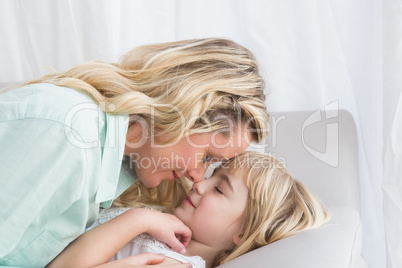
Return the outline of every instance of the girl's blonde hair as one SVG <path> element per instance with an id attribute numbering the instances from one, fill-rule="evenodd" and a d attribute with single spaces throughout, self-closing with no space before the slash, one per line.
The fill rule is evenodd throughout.
<path id="1" fill-rule="evenodd" d="M 300 232 L 319 227 L 329 220 L 329 212 L 323 203 L 298 181 L 293 179 L 284 166 L 282 162 L 270 155 L 254 152 L 245 152 L 226 163 L 222 164 L 220 168 L 228 169 L 231 174 L 237 174 L 242 177 L 248 189 L 248 198 L 245 211 L 241 217 L 242 222 L 240 230 L 241 236 L 239 243 L 232 249 L 221 252 L 215 260 L 214 267 L 222 264 L 250 251 Z M 152 206 L 172 212 L 174 208 L 178 206 L 185 197 L 190 187 L 186 180 L 182 178 L 182 184 L 178 184 L 178 188 L 175 195 L 170 196 L 170 202 L 161 202 L 156 198 L 158 189 L 154 189 L 153 194 L 139 195 L 141 186 L 135 188 L 137 193 L 132 191 L 128 194 L 123 194 L 114 205 L 119 206 L 131 206 L 135 207 Z M 138 181 L 138 185 L 143 184 Z M 174 201 L 177 197 L 178 201 Z"/>
<path id="2" fill-rule="evenodd" d="M 252 250 L 298 233 L 307 230 L 319 227 L 329 220 L 329 212 L 323 203 L 317 198 L 300 182 L 292 178 L 286 169 L 283 163 L 271 155 L 254 152 L 245 152 L 234 159 L 234 160 L 223 165 L 222 168 L 227 168 L 231 174 L 239 174 L 243 179 L 248 189 L 248 199 L 245 210 L 242 215 L 241 236 L 239 243 L 232 249 L 221 253 L 215 260 L 215 265 L 220 265 Z"/>
<path id="3" fill-rule="evenodd" d="M 65 72 L 48 75 L 28 83 L 47 83 L 74 88 L 86 92 L 95 100 L 102 110 L 114 114 L 128 114 L 147 123 L 148 131 L 157 137 L 168 134 L 171 139 L 165 142 L 181 139 L 184 135 L 214 131 L 228 132 L 232 130 L 231 122 L 239 122 L 246 123 L 248 128 L 253 132 L 252 141 L 259 142 L 265 138 L 268 126 L 268 116 L 265 104 L 265 97 L 263 92 L 264 82 L 258 71 L 257 63 L 252 53 L 241 45 L 227 39 L 207 38 L 140 46 L 135 48 L 123 57 L 120 63 L 112 64 L 101 62 L 88 62 L 77 66 Z"/>

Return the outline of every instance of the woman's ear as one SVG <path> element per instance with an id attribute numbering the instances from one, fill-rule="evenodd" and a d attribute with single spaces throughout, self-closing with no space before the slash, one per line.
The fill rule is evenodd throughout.
<path id="1" fill-rule="evenodd" d="M 235 245 L 238 245 L 240 241 L 243 236 L 243 234 L 237 234 L 239 235 L 235 235 L 233 238 L 233 241 Z"/>

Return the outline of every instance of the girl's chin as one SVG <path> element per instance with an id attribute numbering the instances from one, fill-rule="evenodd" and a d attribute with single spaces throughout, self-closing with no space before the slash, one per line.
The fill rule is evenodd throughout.
<path id="1" fill-rule="evenodd" d="M 182 206 L 184 205 L 180 205 L 179 207 L 175 208 L 172 214 L 178 218 L 179 220 L 183 221 L 183 215 L 181 214 L 186 213 L 183 210 Z"/>

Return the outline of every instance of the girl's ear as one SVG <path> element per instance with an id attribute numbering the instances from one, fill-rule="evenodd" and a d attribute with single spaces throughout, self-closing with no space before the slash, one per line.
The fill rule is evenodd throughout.
<path id="1" fill-rule="evenodd" d="M 233 241 L 235 245 L 238 245 L 240 241 L 243 236 L 243 234 L 237 234 L 239 235 L 235 235 L 233 238 Z"/>

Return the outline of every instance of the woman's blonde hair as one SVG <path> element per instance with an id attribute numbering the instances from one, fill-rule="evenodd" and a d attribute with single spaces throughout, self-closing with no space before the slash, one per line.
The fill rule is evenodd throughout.
<path id="1" fill-rule="evenodd" d="M 240 123 L 245 124 L 252 134 L 252 141 L 257 142 L 264 140 L 268 129 L 268 114 L 266 110 L 263 78 L 260 76 L 257 63 L 252 53 L 241 45 L 227 39 L 207 38 L 140 46 L 135 48 L 124 56 L 120 63 L 112 64 L 101 62 L 88 62 L 77 66 L 65 72 L 48 75 L 28 83 L 46 83 L 73 88 L 85 92 L 91 96 L 103 111 L 114 114 L 130 114 L 132 123 L 142 121 L 156 141 L 161 142 L 157 137 L 164 137 L 164 142 L 167 143 L 180 140 L 185 135 L 215 131 L 219 131 L 224 134 L 234 130 Z M 168 202 L 173 202 L 171 207 L 181 200 L 175 196 L 175 191 L 182 188 L 177 181 L 171 182 L 164 181 L 157 189 L 136 188 L 135 184 L 125 192 L 129 196 L 131 191 L 153 196 L 158 200 L 162 199 Z"/>
<path id="2" fill-rule="evenodd" d="M 86 92 L 95 100 L 102 110 L 114 114 L 128 114 L 145 121 L 148 127 L 148 131 L 157 136 L 168 134 L 171 139 L 165 142 L 176 141 L 186 135 L 214 131 L 226 132 L 232 130 L 231 122 L 237 122 L 246 123 L 248 128 L 252 131 L 252 141 L 259 142 L 265 138 L 268 126 L 268 116 L 265 105 L 264 82 L 258 71 L 257 63 L 252 53 L 241 45 L 226 39 L 208 38 L 139 46 L 135 48 L 125 55 L 119 64 L 112 64 L 101 62 L 88 62 L 77 66 L 65 72 L 48 75 L 28 83 L 47 83 L 74 88 Z"/>
<path id="3" fill-rule="evenodd" d="M 175 182 L 164 180 L 160 183 L 160 185 L 154 188 L 148 188 L 139 180 L 137 180 L 117 198 L 113 202 L 113 207 L 144 207 L 153 208 L 162 211 L 172 213 L 182 202 L 191 188 L 192 183 L 185 177 L 175 181 Z"/>
<path id="4" fill-rule="evenodd" d="M 323 203 L 317 198 L 300 182 L 292 178 L 281 161 L 270 155 L 254 152 L 244 152 L 228 162 L 223 164 L 219 168 L 227 169 L 232 174 L 236 174 L 242 177 L 248 189 L 248 198 L 245 211 L 241 217 L 241 225 L 240 229 L 241 237 L 239 243 L 232 249 L 219 253 L 214 263 L 215 267 L 250 251 L 284 238 L 288 237 L 303 231 L 319 227 L 329 220 L 329 212 Z M 119 206 L 131 206 L 136 207 L 149 206 L 167 210 L 172 212 L 174 208 L 172 200 L 176 198 L 180 201 L 175 203 L 176 208 L 185 197 L 190 187 L 183 178 L 182 183 L 177 185 L 176 193 L 169 202 L 161 202 L 156 198 L 158 189 L 154 189 L 153 194 L 139 195 L 141 187 L 135 187 L 137 193 L 123 194 L 114 205 Z M 143 184 L 138 181 L 137 184 Z"/>

